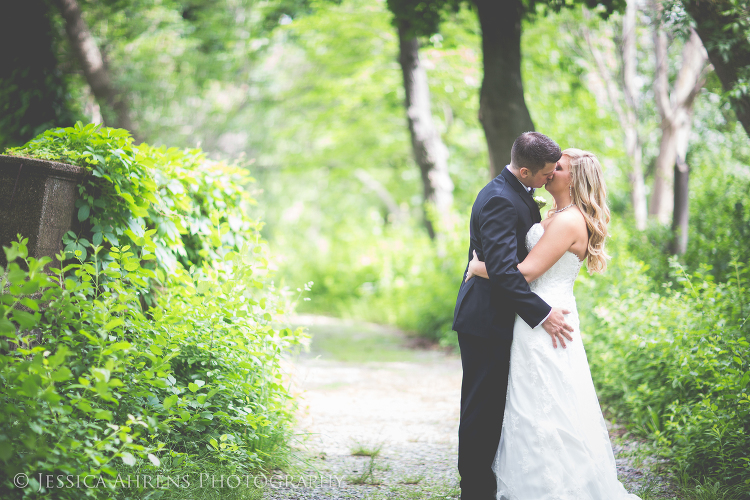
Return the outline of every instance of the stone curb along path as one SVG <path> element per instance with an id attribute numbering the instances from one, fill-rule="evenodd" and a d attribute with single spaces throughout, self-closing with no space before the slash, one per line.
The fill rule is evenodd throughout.
<path id="1" fill-rule="evenodd" d="M 278 472 L 264 492 L 263 498 L 271 500 L 302 499 L 376 499 L 380 498 L 459 499 L 457 456 L 461 371 L 460 356 L 443 350 L 405 347 L 410 340 L 402 333 L 386 327 L 313 316 L 295 317 L 295 324 L 308 325 L 313 337 L 310 353 L 300 353 L 285 360 L 284 364 L 294 396 L 298 401 L 296 447 L 299 464 L 295 471 Z M 617 457 L 619 477 L 631 491 L 646 482 L 647 473 L 633 466 L 629 458 Z M 633 446 L 618 440 L 614 447 L 616 455 L 630 453 Z"/>

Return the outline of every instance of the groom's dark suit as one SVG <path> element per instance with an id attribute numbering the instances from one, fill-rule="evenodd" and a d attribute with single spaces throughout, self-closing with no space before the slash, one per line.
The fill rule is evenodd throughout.
<path id="1" fill-rule="evenodd" d="M 470 226 L 469 261 L 475 250 L 479 259 L 485 262 L 489 280 L 477 277 L 461 283 L 454 314 L 453 330 L 457 331 L 463 367 L 458 466 L 461 477 L 462 500 L 495 500 L 496 480 L 491 467 L 499 442 L 503 420 L 514 322 L 517 313 L 530 327 L 537 327 L 550 313 L 551 307 L 531 291 L 524 277 L 517 269 L 517 264 L 527 256 L 525 241 L 527 232 L 534 223 L 542 221 L 540 212 L 532 196 L 512 173 L 506 168 L 480 191 L 472 208 Z"/>

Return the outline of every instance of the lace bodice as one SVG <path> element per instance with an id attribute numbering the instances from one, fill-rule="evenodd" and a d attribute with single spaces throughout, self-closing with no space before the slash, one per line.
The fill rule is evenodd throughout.
<path id="1" fill-rule="evenodd" d="M 574 283 L 583 263 L 574 253 L 567 251 L 554 265 L 537 279 L 530 283 L 531 290 L 541 297 L 549 304 L 554 307 L 574 305 L 575 301 L 573 294 Z M 529 252 L 538 242 L 544 233 L 544 228 L 541 223 L 536 223 L 529 230 L 526 237 L 526 245 Z"/>

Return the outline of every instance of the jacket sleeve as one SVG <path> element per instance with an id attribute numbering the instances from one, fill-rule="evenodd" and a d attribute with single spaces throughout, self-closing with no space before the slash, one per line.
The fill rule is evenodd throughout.
<path id="1" fill-rule="evenodd" d="M 481 247 L 489 279 L 494 290 L 510 303 L 514 311 L 532 328 L 538 326 L 550 313 L 551 307 L 531 290 L 523 275 L 517 268 L 517 234 L 518 215 L 511 201 L 506 198 L 496 196 L 487 201 L 480 212 L 480 221 Z"/>

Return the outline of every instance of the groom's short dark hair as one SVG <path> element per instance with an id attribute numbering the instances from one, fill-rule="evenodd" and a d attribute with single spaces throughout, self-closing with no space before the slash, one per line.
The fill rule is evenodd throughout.
<path id="1" fill-rule="evenodd" d="M 517 169 L 526 168 L 534 175 L 548 163 L 555 163 L 561 158 L 562 154 L 560 146 L 551 139 L 543 134 L 536 132 L 525 132 L 516 139 L 512 147 L 511 154 L 511 165 Z"/>

